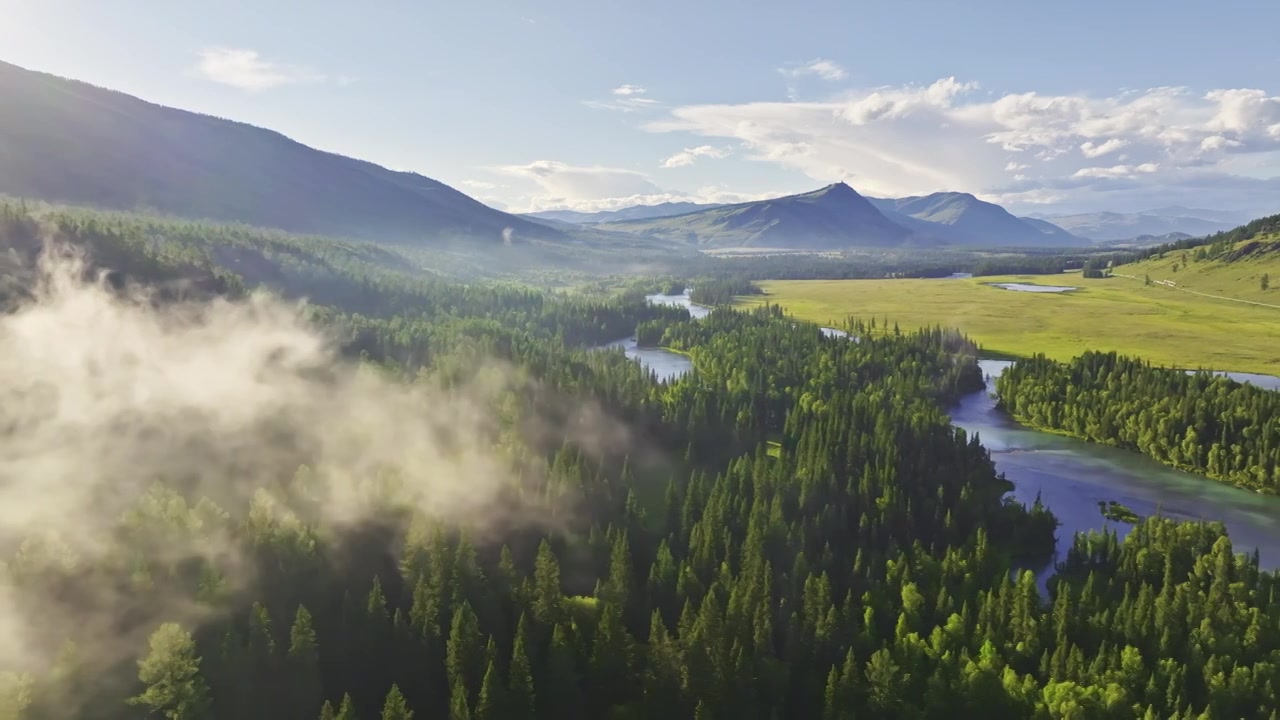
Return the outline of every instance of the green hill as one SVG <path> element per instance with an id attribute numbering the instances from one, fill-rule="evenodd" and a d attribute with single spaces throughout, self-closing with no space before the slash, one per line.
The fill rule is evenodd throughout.
<path id="1" fill-rule="evenodd" d="M 0 194 L 121 210 L 139 210 L 226 222 L 237 222 L 301 233 L 351 237 L 406 244 L 439 246 L 454 241 L 493 247 L 514 241 L 567 241 L 565 232 L 495 210 L 433 179 L 306 147 L 276 132 L 236 122 L 153 104 L 128 95 L 0 62 Z"/>
<path id="2" fill-rule="evenodd" d="M 1114 273 L 1151 282 L 1171 289 L 1241 301 L 1280 306 L 1280 215 L 1260 219 L 1239 228 L 1200 240 L 1178 242 L 1153 249 L 1145 259 L 1115 267 Z"/>

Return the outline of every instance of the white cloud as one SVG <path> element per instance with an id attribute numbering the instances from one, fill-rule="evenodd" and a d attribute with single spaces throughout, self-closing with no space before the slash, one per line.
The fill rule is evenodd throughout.
<path id="1" fill-rule="evenodd" d="M 579 203 L 585 201 L 640 195 L 659 194 L 663 191 L 643 174 L 629 169 L 594 166 L 577 166 L 557 161 L 540 160 L 524 165 L 512 165 L 504 166 L 494 169 L 499 173 L 531 183 L 540 193 L 536 196 L 544 203 Z"/>
<path id="2" fill-rule="evenodd" d="M 1137 166 L 1121 165 L 1106 167 L 1095 167 L 1083 168 L 1075 172 L 1071 177 L 1080 178 L 1117 178 L 1128 177 L 1140 173 L 1153 173 L 1159 170 L 1158 164 L 1152 163 L 1145 163 Z"/>
<path id="3" fill-rule="evenodd" d="M 752 193 L 735 192 L 719 186 L 704 186 L 691 193 L 660 188 L 643 173 L 627 169 L 595 166 L 577 166 L 557 161 L 541 160 L 524 165 L 511 165 L 492 168 L 494 172 L 526 183 L 526 194 L 510 198 L 505 203 L 512 212 L 534 212 L 548 210 L 571 210 L 586 212 L 613 210 L 639 205 L 650 205 L 668 202 L 735 203 L 780 196 L 784 192 Z"/>
<path id="4" fill-rule="evenodd" d="M 292 84 L 323 82 L 327 77 L 308 70 L 267 61 L 257 51 L 241 48 L 211 47 L 200 51 L 196 71 L 207 80 L 250 91 L 259 91 Z M 344 76 L 342 84 L 349 84 L 352 80 Z"/>
<path id="5" fill-rule="evenodd" d="M 841 179 L 870 194 L 897 196 L 960 189 L 1012 205 L 1072 202 L 1112 206 L 1181 193 L 1200 203 L 1238 204 L 1246 200 L 1221 190 L 1223 178 L 1242 173 L 1254 177 L 1280 175 L 1280 98 L 1259 90 L 1214 90 L 1200 95 L 1183 88 L 1162 87 L 1107 96 L 975 93 L 978 84 L 945 78 L 926 86 L 914 85 L 857 90 L 820 102 L 759 102 L 675 107 L 667 118 L 646 125 L 653 132 L 680 132 L 741 142 L 750 158 L 800 171 L 818 183 Z M 1255 183 L 1249 201 L 1262 207 L 1272 204 Z M 1115 158 L 1110 166 L 1095 167 L 1095 158 Z"/>
<path id="6" fill-rule="evenodd" d="M 459 182 L 460 185 L 476 190 L 490 190 L 495 189 L 497 185 L 491 182 L 468 179 Z"/>
<path id="7" fill-rule="evenodd" d="M 719 148 L 709 145 L 703 145 L 693 148 L 687 148 L 665 159 L 661 165 L 665 168 L 674 168 L 690 166 L 700 157 L 718 159 L 726 157 L 732 152 L 730 148 Z"/>
<path id="8" fill-rule="evenodd" d="M 642 96 L 647 94 L 647 90 L 641 86 L 629 84 L 625 84 L 612 89 L 610 98 L 603 100 L 585 100 L 581 103 L 589 108 L 629 113 L 649 109 L 653 109 L 662 104 L 660 101 Z"/>
<path id="9" fill-rule="evenodd" d="M 1083 155 L 1088 158 L 1096 158 L 1118 150 L 1128 144 L 1126 140 L 1119 138 L 1111 138 L 1100 144 L 1095 144 L 1091 141 L 1087 141 L 1080 145 L 1080 149 Z"/>
<path id="10" fill-rule="evenodd" d="M 798 77 L 806 75 L 813 75 L 828 81 L 837 81 L 845 79 L 847 75 L 846 71 L 838 64 L 829 60 L 819 58 L 804 64 L 792 67 L 780 68 L 779 72 L 790 77 Z"/>

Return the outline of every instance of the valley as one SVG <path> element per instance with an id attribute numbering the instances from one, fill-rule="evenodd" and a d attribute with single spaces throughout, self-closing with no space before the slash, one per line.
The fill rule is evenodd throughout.
<path id="1" fill-rule="evenodd" d="M 838 324 L 850 317 L 883 321 L 908 329 L 938 325 L 961 329 L 993 356 L 1026 357 L 1039 353 L 1064 361 L 1087 349 L 1108 350 L 1139 355 L 1153 362 L 1172 366 L 1280 374 L 1280 310 L 1193 295 L 1121 275 L 1136 267 L 1158 272 L 1172 260 L 1118 267 L 1114 278 L 1088 279 L 1075 272 L 1056 276 L 1005 276 L 951 279 L 833 280 L 760 281 L 765 294 L 740 298 L 742 308 L 775 303 L 796 317 L 824 324 Z M 1257 269 L 1228 270 L 1228 279 L 1194 284 L 1251 299 L 1261 294 L 1230 278 L 1257 276 Z M 1068 293 L 1010 292 L 990 283 L 1015 283 L 1077 287 Z M 1173 275 L 1179 279 L 1194 275 L 1194 270 Z M 1209 272 L 1208 278 L 1223 277 Z"/>
<path id="2" fill-rule="evenodd" d="M 1041 501 L 1060 522 L 1057 548 L 1053 561 L 1035 568 L 1042 584 L 1056 571 L 1056 563 L 1064 561 L 1074 536 L 1108 529 L 1124 537 L 1133 523 L 1112 521 L 1099 511 L 1099 503 L 1119 503 L 1143 516 L 1158 516 L 1184 521 L 1222 521 L 1241 551 L 1252 552 L 1255 548 L 1266 568 L 1280 568 L 1280 496 L 1259 494 L 1208 481 L 1202 476 L 1169 468 L 1137 453 L 1031 428 L 1013 421 L 996 404 L 995 382 L 1014 362 L 988 359 L 978 362 L 987 386 L 963 397 L 949 412 L 953 424 L 978 437 L 990 452 L 997 470 L 1013 483 L 1010 497 L 1028 506 Z M 690 358 L 658 348 L 638 347 L 630 340 L 605 347 L 623 346 L 627 356 L 645 366 L 664 382 L 673 381 L 694 370 Z M 650 304 L 688 308 L 694 319 L 706 318 L 708 309 L 688 302 L 687 296 L 650 295 Z M 1254 378 L 1260 386 L 1275 388 L 1280 377 Z"/>
<path id="3" fill-rule="evenodd" d="M 514 20 L 457 6 L 446 24 L 413 23 L 414 43 L 384 42 L 355 76 L 295 65 L 243 49 L 207 46 L 179 82 L 157 70 L 126 85 L 241 117 L 284 118 L 316 147 L 268 129 L 0 62 L 0 702 L 0 720 L 423 720 L 1134 719 L 1276 718 L 1280 670 L 1280 294 L 1280 218 L 1202 208 L 1216 158 L 1251 153 L 1278 129 L 1262 91 L 1132 91 L 1106 100 L 997 92 L 954 77 L 931 85 L 839 90 L 848 73 L 829 59 L 800 64 L 751 45 L 785 100 L 687 105 L 676 73 L 644 51 L 644 73 L 607 67 L 640 24 L 550 22 L 551 5 Z M 1236 177 L 1223 206 L 1266 207 L 1271 180 Z M 480 31 L 491 49 L 458 72 L 450 38 Z M 320 149 L 330 142 L 379 154 L 387 166 Z M 410 46 L 410 89 L 386 57 Z M 368 19 L 345 11 L 330 39 Z M 560 55 L 581 41 L 590 61 Z M 312 19 L 286 26 L 304 42 Z"/>

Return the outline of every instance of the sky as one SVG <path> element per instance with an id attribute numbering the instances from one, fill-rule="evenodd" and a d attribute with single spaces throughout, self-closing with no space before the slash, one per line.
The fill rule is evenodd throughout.
<path id="1" fill-rule="evenodd" d="M 1176 205 L 1261 215 L 1280 211 L 1280 11 L 1275 0 L 1034 2 L 1002 0 L 724 2 L 492 1 L 469 2 L 221 0 L 212 4 L 150 0 L 0 0 L 0 60 L 117 89 L 154 102 L 269 127 L 308 145 L 439 179 L 494 206 L 518 212 L 552 209 L 602 210 L 672 200 L 731 202 L 802 192 L 842 180 L 866 195 L 895 197 L 941 191 L 966 191 L 1024 214 L 1139 210 Z"/>

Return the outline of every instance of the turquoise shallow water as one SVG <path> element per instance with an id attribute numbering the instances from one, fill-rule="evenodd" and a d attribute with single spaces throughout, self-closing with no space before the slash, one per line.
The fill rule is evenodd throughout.
<path id="1" fill-rule="evenodd" d="M 992 393 L 993 379 L 1012 363 L 985 359 L 979 365 L 992 380 L 987 389 L 968 396 L 950 413 L 954 424 L 976 434 L 991 452 L 997 468 L 1016 486 L 1012 494 L 1022 502 L 1033 502 L 1037 494 L 1059 519 L 1059 550 L 1064 551 L 1074 533 L 1110 526 L 1123 534 L 1130 526 L 1104 519 L 1099 510 L 1098 501 L 1118 501 L 1144 516 L 1156 514 L 1178 519 L 1222 521 L 1227 528 L 1237 552 L 1250 552 L 1257 547 L 1263 565 L 1270 568 L 1280 567 L 1280 497 L 1254 493 L 1189 473 L 1170 469 L 1137 453 L 1033 430 L 1017 424 L 996 409 L 996 399 Z"/>

